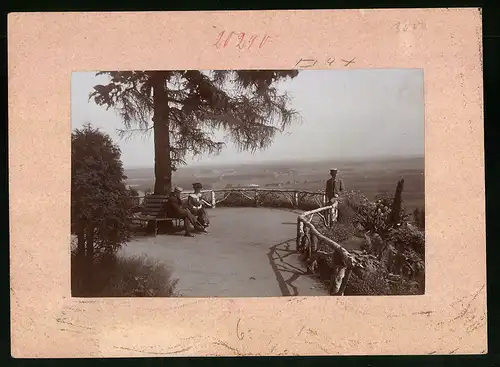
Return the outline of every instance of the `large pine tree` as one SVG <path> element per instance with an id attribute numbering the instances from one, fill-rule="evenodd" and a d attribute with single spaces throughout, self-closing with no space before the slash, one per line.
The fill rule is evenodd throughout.
<path id="1" fill-rule="evenodd" d="M 119 114 L 123 121 L 125 129 L 120 132 L 125 135 L 136 132 L 153 131 L 155 151 L 155 194 L 167 194 L 171 191 L 172 173 L 179 165 L 184 164 L 186 155 L 215 154 L 219 153 L 226 143 L 215 138 L 216 131 L 224 131 L 226 139 L 231 141 L 241 150 L 256 151 L 270 146 L 277 132 L 283 131 L 286 126 L 300 119 L 299 114 L 289 107 L 289 95 L 278 92 L 277 85 L 280 81 L 298 76 L 298 71 L 254 70 L 240 71 L 234 70 L 211 71 L 155 71 L 99 72 L 109 76 L 110 80 L 107 85 L 96 85 L 90 96 L 98 105 L 114 108 Z"/>

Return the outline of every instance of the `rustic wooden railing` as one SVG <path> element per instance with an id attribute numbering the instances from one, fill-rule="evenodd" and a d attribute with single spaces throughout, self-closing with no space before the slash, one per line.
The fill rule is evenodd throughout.
<path id="1" fill-rule="evenodd" d="M 284 207 L 298 209 L 312 209 L 326 205 L 326 198 L 323 192 L 291 189 L 275 189 L 253 188 L 225 188 L 223 189 L 210 189 L 201 191 L 204 202 L 210 207 L 214 208 L 218 206 L 257 206 Z M 184 191 L 181 195 L 184 199 L 193 191 Z"/>
<path id="2" fill-rule="evenodd" d="M 330 294 L 343 296 L 351 273 L 355 267 L 360 266 L 356 258 L 339 244 L 320 233 L 313 223 L 315 218 L 319 218 L 325 227 L 331 227 L 337 219 L 338 200 L 328 205 L 324 192 L 288 189 L 236 188 L 226 188 L 224 189 L 201 190 L 203 199 L 206 205 L 212 208 L 219 206 L 255 206 L 284 207 L 299 209 L 306 207 L 315 208 L 298 215 L 297 222 L 296 251 L 304 255 L 304 259 L 308 265 L 308 270 L 313 273 L 318 266 L 318 260 L 322 259 L 328 261 L 333 270 L 330 282 Z M 193 191 L 185 191 L 181 195 L 184 199 Z M 318 248 L 323 244 L 324 251 Z"/>
<path id="3" fill-rule="evenodd" d="M 318 266 L 318 261 L 322 259 L 328 262 L 332 270 L 330 281 L 330 287 L 329 291 L 331 295 L 336 295 L 343 296 L 352 271 L 357 267 L 363 267 L 358 262 L 355 257 L 339 244 L 319 232 L 313 224 L 314 217 L 319 216 L 325 227 L 331 227 L 333 223 L 337 220 L 338 210 L 338 200 L 329 205 L 305 212 L 298 216 L 297 223 L 296 250 L 304 255 L 304 259 L 308 265 L 308 270 L 313 273 Z M 322 246 L 323 250 L 318 249 Z"/>

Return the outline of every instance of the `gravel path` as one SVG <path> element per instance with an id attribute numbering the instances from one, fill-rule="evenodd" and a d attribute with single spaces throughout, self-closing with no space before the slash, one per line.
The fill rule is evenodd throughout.
<path id="1" fill-rule="evenodd" d="M 211 224 L 208 234 L 198 234 L 193 238 L 184 237 L 181 233 L 174 235 L 160 235 L 156 237 L 137 237 L 121 250 L 121 255 L 128 256 L 145 255 L 152 259 L 161 261 L 172 267 L 174 277 L 179 279 L 177 289 L 183 297 L 251 297 L 274 296 L 319 296 L 328 294 L 324 287 L 318 282 L 304 273 L 305 269 L 294 252 L 297 214 L 290 211 L 264 208 L 218 208 L 209 210 Z"/>

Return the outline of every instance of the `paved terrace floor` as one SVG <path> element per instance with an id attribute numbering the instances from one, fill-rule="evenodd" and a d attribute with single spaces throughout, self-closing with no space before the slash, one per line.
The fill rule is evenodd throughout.
<path id="1" fill-rule="evenodd" d="M 328 295 L 327 290 L 316 280 L 305 274 L 305 268 L 295 253 L 296 220 L 298 214 L 291 211 L 263 208 L 215 208 L 208 211 L 211 222 L 208 234 L 197 234 L 195 238 L 184 237 L 181 233 L 174 235 L 159 235 L 155 237 L 137 237 L 121 250 L 121 254 L 125 256 L 145 255 L 152 260 L 159 260 L 172 267 L 173 276 L 179 279 L 177 290 L 183 297 L 251 297 L 274 296 L 311 296 Z"/>

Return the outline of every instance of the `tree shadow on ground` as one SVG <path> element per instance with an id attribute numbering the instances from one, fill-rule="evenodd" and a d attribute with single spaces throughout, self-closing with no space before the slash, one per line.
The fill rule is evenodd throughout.
<path id="1" fill-rule="evenodd" d="M 295 251 L 290 249 L 290 244 L 294 242 L 296 238 L 293 238 L 270 247 L 270 251 L 267 255 L 271 266 L 274 272 L 280 289 L 283 296 L 298 296 L 298 288 L 293 284 L 300 276 L 308 276 L 306 269 L 302 269 L 285 260 L 286 258 L 297 253 Z M 284 274 L 292 274 L 288 279 L 284 278 Z"/>

